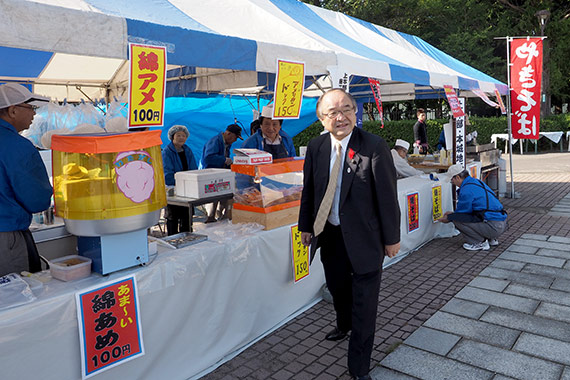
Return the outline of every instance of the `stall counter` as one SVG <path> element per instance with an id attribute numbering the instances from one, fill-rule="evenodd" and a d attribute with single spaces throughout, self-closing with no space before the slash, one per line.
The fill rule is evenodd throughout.
<path id="1" fill-rule="evenodd" d="M 46 283 L 34 302 L 0 312 L 0 364 L 3 379 L 81 379 L 79 336 L 74 293 L 131 274 L 135 274 L 138 288 L 145 355 L 98 374 L 96 379 L 182 379 L 197 378 L 215 367 L 320 300 L 324 277 L 322 265 L 311 265 L 309 276 L 294 284 L 290 248 L 290 225 L 269 231 L 263 231 L 222 242 L 209 241 L 177 250 L 161 252 L 149 266 L 120 271 L 106 276 L 94 274 L 84 279 L 66 283 L 55 280 Z"/>

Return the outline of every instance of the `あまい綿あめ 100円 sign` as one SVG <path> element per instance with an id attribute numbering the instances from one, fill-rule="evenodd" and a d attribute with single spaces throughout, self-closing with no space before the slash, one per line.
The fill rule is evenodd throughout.
<path id="1" fill-rule="evenodd" d="M 542 69 L 542 38 L 522 38 L 520 39 L 513 39 L 510 43 L 510 80 L 511 78 L 510 88 L 512 137 L 516 139 L 539 139 L 540 113 L 540 104 Z"/>
<path id="2" fill-rule="evenodd" d="M 129 44 L 130 62 L 129 99 L 129 127 L 162 126 L 164 117 L 165 88 L 166 82 L 166 51 L 165 47 L 160 47 L 135 44 Z"/>
<path id="3" fill-rule="evenodd" d="M 82 378 L 87 378 L 145 354 L 141 329 L 137 287 L 135 277 L 131 276 L 110 282 L 76 293 L 76 300 L 81 352 Z"/>

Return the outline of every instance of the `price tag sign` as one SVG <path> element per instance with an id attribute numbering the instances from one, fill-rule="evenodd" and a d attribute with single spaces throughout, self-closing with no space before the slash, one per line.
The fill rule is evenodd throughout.
<path id="1" fill-rule="evenodd" d="M 408 218 L 408 233 L 412 232 L 419 229 L 419 193 L 415 192 L 407 195 L 407 204 L 408 208 L 407 212 Z"/>
<path id="2" fill-rule="evenodd" d="M 82 377 L 85 379 L 145 354 L 141 329 L 137 287 L 134 275 L 76 293 L 76 299 L 81 351 Z"/>
<path id="3" fill-rule="evenodd" d="M 278 60 L 277 75 L 275 85 L 275 94 L 273 119 L 298 119 L 300 114 L 304 85 L 304 63 Z"/>
<path id="4" fill-rule="evenodd" d="M 297 225 L 291 227 L 292 258 L 293 265 L 293 269 L 294 281 L 295 283 L 308 276 L 309 274 L 309 251 L 308 247 L 303 245 L 301 241 L 301 233 L 298 229 Z"/>
<path id="5" fill-rule="evenodd" d="M 165 96 L 166 76 L 166 48 L 154 46 L 135 44 L 129 44 L 130 62 L 129 103 L 129 127 L 163 126 Z"/>
<path id="6" fill-rule="evenodd" d="M 433 222 L 442 217 L 443 215 L 441 204 L 442 196 L 442 189 L 441 185 L 437 186 L 432 187 L 432 218 Z"/>

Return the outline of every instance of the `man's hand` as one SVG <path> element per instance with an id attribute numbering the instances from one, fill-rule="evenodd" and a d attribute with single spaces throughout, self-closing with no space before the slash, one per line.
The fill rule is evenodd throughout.
<path id="1" fill-rule="evenodd" d="M 230 159 L 229 157 L 225 159 L 225 164 L 226 166 L 230 166 L 233 162 L 231 158 Z"/>
<path id="2" fill-rule="evenodd" d="M 398 242 L 398 243 L 390 245 L 385 245 L 385 254 L 390 258 L 392 258 L 396 256 L 400 249 L 400 242 Z"/>
<path id="3" fill-rule="evenodd" d="M 312 237 L 312 233 L 306 232 L 301 232 L 301 241 L 304 246 L 309 246 L 311 243 Z"/>
<path id="4" fill-rule="evenodd" d="M 446 217 L 451 214 L 453 213 L 450 211 L 447 212 L 443 215 L 444 216 L 436 220 L 444 223 L 448 223 L 450 222 L 448 218 Z"/>

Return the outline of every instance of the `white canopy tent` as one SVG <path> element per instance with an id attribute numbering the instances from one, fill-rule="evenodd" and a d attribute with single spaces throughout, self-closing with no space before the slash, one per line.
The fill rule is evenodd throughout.
<path id="1" fill-rule="evenodd" d="M 381 90 L 383 95 L 406 99 L 413 97 L 418 88 L 440 88 L 447 83 L 465 93 L 472 89 L 480 89 L 491 94 L 496 88 L 505 95 L 506 85 L 449 56 L 418 38 L 294 0 L 223 0 L 206 2 L 197 0 L 140 0 L 135 3 L 125 0 L 0 0 L 0 12 L 4 15 L 0 30 L 0 81 L 11 80 L 33 84 L 36 92 L 71 101 L 87 96 L 98 98 L 124 93 L 128 83 L 127 46 L 129 42 L 167 46 L 169 65 L 192 67 L 192 73 L 183 77 L 195 79 L 194 91 L 219 91 L 237 87 L 266 86 L 270 82 L 261 80 L 258 73 L 275 73 L 277 58 L 305 62 L 307 76 L 317 77 L 334 72 L 344 72 L 353 75 L 380 79 L 383 84 Z"/>

